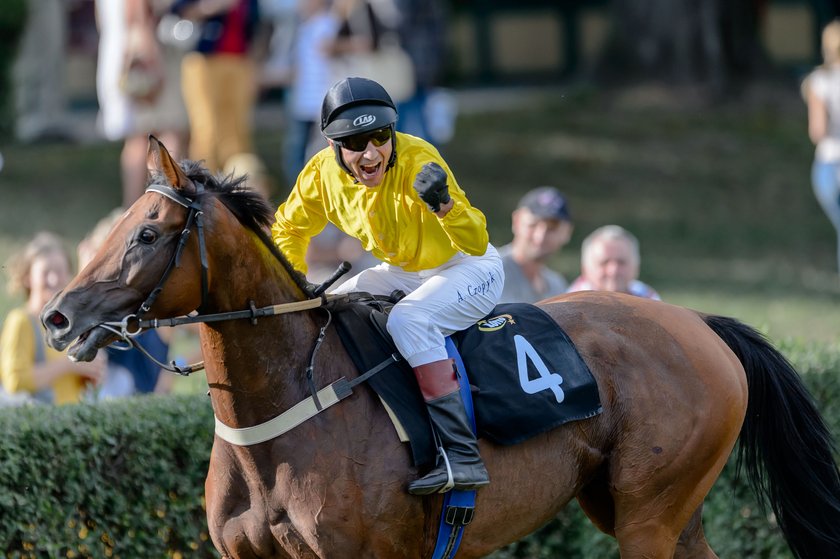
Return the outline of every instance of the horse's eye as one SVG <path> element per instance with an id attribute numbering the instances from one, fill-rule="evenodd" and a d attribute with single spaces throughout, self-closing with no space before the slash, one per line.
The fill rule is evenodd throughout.
<path id="1" fill-rule="evenodd" d="M 157 240 L 158 236 L 157 232 L 151 229 L 144 229 L 139 233 L 138 239 L 141 243 L 148 244 L 152 244 Z"/>

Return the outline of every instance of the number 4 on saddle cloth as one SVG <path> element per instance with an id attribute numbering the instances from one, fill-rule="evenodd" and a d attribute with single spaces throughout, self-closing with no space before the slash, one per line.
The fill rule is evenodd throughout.
<path id="1" fill-rule="evenodd" d="M 466 330 L 451 336 L 467 371 L 474 404 L 477 434 L 499 444 L 512 445 L 568 422 L 592 417 L 602 412 L 597 386 L 591 373 L 568 336 L 544 311 L 531 304 L 501 304 L 485 318 Z M 355 293 L 333 299 L 330 305 L 335 314 L 338 332 L 346 349 L 360 371 L 368 371 L 397 351 L 384 325 L 394 300 Z M 394 414 L 408 435 L 414 464 L 421 470 L 434 465 L 436 452 L 428 414 L 413 372 L 405 360 L 401 359 L 369 378 L 368 382 Z"/>

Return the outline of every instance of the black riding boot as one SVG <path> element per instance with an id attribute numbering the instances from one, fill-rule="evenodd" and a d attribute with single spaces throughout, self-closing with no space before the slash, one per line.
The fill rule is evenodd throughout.
<path id="1" fill-rule="evenodd" d="M 446 458 L 439 456 L 436 466 L 425 476 L 410 483 L 408 487 L 409 494 L 424 495 L 456 489 L 466 491 L 489 485 L 489 476 L 479 455 L 477 440 L 472 431 L 459 390 L 452 359 L 448 359 L 416 367 L 415 372 L 423 394 L 431 420 L 446 454 Z M 454 485 L 450 485 L 450 471 Z"/>

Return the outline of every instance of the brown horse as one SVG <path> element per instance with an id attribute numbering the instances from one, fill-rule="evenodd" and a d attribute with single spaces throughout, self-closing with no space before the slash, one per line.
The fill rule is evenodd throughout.
<path id="1" fill-rule="evenodd" d="M 503 447 L 481 440 L 481 450 L 493 482 L 478 492 L 476 517 L 466 530 L 458 558 L 479 557 L 525 536 L 549 520 L 574 497 L 595 525 L 617 539 L 622 558 L 716 558 L 706 542 L 701 523 L 702 503 L 741 435 L 742 457 L 758 491 L 767 496 L 791 548 L 798 557 L 840 557 L 840 476 L 832 455 L 831 437 L 796 372 L 758 333 L 734 320 L 704 315 L 672 305 L 617 294 L 587 293 L 563 297 L 541 306 L 567 331 L 598 382 L 603 414 L 549 431 L 515 446 Z M 329 557 L 426 558 L 432 553 L 442 497 L 411 497 L 404 487 L 417 474 L 383 407 L 371 391 L 363 389 L 281 436 L 250 446 L 235 446 L 216 436 L 206 483 L 206 505 L 210 532 L 217 550 L 229 558 Z M 193 162 L 175 163 L 162 145 L 152 138 L 153 186 L 124 214 L 93 261 L 44 310 L 42 318 L 54 348 L 69 347 L 76 359 L 89 360 L 116 335 L 99 324 L 144 319 L 182 316 L 197 309 L 202 315 L 275 305 L 305 300 L 305 281 L 276 250 L 265 232 L 272 213 L 259 197 L 242 188 L 238 180 L 214 178 Z M 308 396 L 306 370 L 315 340 L 326 319 L 324 309 L 292 311 L 253 322 L 239 318 L 201 324 L 201 338 L 212 405 L 218 420 L 234 429 L 256 425 L 271 419 Z M 314 364 L 319 388 L 355 370 L 334 330 L 329 329 Z"/>

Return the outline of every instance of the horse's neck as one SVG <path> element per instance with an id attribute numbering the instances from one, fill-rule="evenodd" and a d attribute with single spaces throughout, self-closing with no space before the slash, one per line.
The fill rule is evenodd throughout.
<path id="1" fill-rule="evenodd" d="M 232 427 L 253 425 L 264 421 L 300 400 L 305 389 L 305 381 L 301 383 L 319 326 L 319 321 L 325 321 L 324 311 L 315 310 L 289 313 L 258 319 L 256 325 L 246 318 L 205 324 L 201 328 L 201 343 L 210 392 L 216 414 L 224 422 Z M 291 302 L 301 298 L 293 281 L 282 265 L 254 234 L 240 232 L 239 237 L 227 241 L 232 250 L 209 251 L 211 280 L 205 312 L 211 313 L 245 309 L 252 300 L 257 308 Z"/>

